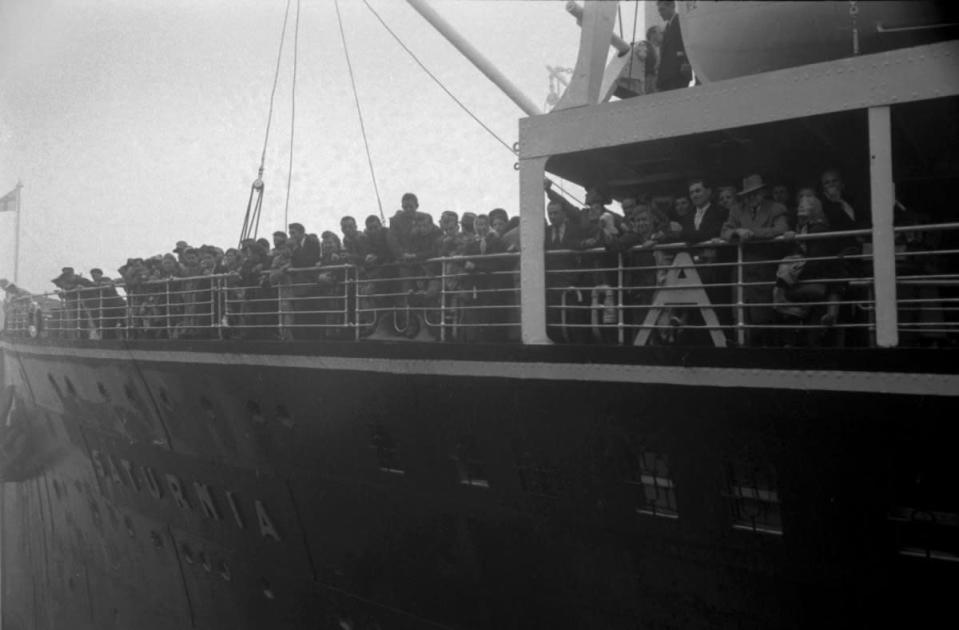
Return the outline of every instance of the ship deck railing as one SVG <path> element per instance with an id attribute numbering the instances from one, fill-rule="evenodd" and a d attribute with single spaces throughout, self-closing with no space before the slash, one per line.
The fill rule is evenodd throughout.
<path id="1" fill-rule="evenodd" d="M 518 342 L 520 338 L 519 253 L 456 256 L 374 266 L 336 265 L 268 272 L 251 277 L 228 274 L 146 281 L 135 286 L 112 285 L 119 290 L 115 298 L 107 287 L 92 287 L 9 300 L 6 309 L 5 334 L 64 338 L 211 339 L 409 339 L 446 342 Z M 828 344 L 866 346 L 875 344 L 875 304 L 869 229 L 740 242 L 673 243 L 638 246 L 619 253 L 604 249 L 547 251 L 545 303 L 548 335 L 555 342 L 631 345 L 682 344 L 727 346 Z M 959 339 L 959 241 L 959 223 L 896 227 L 897 314 L 901 345 L 938 345 Z M 804 255 L 797 250 L 801 244 L 841 238 L 842 253 L 823 256 Z M 797 264 L 829 270 L 822 278 L 802 275 L 790 286 L 784 267 Z M 788 296 L 802 285 L 815 285 L 802 302 L 790 302 Z M 835 320 L 823 320 L 826 313 L 836 313 Z"/>

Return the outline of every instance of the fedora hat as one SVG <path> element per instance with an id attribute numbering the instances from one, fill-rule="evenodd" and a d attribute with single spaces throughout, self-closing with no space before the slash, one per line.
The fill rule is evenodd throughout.
<path id="1" fill-rule="evenodd" d="M 742 189 L 738 194 L 742 196 L 761 189 L 767 187 L 760 174 L 753 174 L 746 176 L 743 180 Z"/>

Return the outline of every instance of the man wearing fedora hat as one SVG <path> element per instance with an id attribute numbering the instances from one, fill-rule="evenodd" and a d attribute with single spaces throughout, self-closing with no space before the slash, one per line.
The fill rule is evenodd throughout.
<path id="1" fill-rule="evenodd" d="M 743 243 L 758 240 L 768 241 L 788 231 L 788 209 L 783 205 L 766 198 L 767 186 L 759 174 L 750 174 L 744 178 L 742 190 L 739 194 L 742 203 L 731 210 L 722 230 L 722 238 L 730 242 Z M 761 245 L 747 244 L 741 248 L 744 263 L 766 261 L 770 264 L 745 264 L 742 269 L 742 280 L 745 285 L 742 290 L 743 300 L 746 304 L 758 304 L 771 302 L 771 285 L 775 279 L 776 264 L 783 255 L 780 247 L 771 244 Z M 770 323 L 775 315 L 770 306 L 750 306 L 747 310 L 746 323 L 756 326 Z M 764 331 L 753 329 L 749 335 L 751 345 L 761 345 L 769 336 Z"/>
<path id="2" fill-rule="evenodd" d="M 92 327 L 87 309 L 86 299 L 81 300 L 80 292 L 84 288 L 94 286 L 91 281 L 75 273 L 74 267 L 63 267 L 60 275 L 51 280 L 60 291 L 64 304 L 64 317 L 63 321 L 67 337 L 72 339 L 75 335 L 74 331 L 80 328 L 88 329 Z M 83 298 L 90 298 L 86 294 Z"/>

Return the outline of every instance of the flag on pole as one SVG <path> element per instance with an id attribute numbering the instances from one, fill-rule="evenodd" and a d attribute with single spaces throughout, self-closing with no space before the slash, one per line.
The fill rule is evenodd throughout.
<path id="1" fill-rule="evenodd" d="M 0 198 L 0 213 L 10 211 L 17 211 L 18 205 L 20 187 L 18 186 Z"/>

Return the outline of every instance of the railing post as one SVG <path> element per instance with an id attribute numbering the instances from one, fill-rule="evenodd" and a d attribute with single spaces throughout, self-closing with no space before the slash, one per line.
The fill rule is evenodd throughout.
<path id="1" fill-rule="evenodd" d="M 736 274 L 736 313 L 737 321 L 736 325 L 737 331 L 737 342 L 740 347 L 744 346 L 746 341 L 746 334 L 744 316 L 744 299 L 743 276 L 743 247 L 741 241 L 736 248 L 737 257 Z"/>
<path id="2" fill-rule="evenodd" d="M 167 333 L 167 338 L 173 337 L 170 322 L 170 283 L 172 281 L 168 278 L 164 280 L 165 289 L 164 312 L 164 323 Z"/>
<path id="3" fill-rule="evenodd" d="M 547 157 L 520 158 L 520 193 L 521 197 L 520 220 L 520 291 L 522 339 L 525 344 L 551 344 L 547 334 L 547 320 L 546 311 L 548 307 L 545 246 L 544 198 L 543 185 Z"/>
<path id="4" fill-rule="evenodd" d="M 441 262 L 440 289 L 440 342 L 446 342 L 446 322 L 447 300 L 447 283 L 446 283 L 448 267 L 447 266 L 447 262 L 445 259 Z"/>
<path id="5" fill-rule="evenodd" d="M 893 211 L 895 201 L 892 165 L 890 107 L 869 107 L 868 114 L 872 234 L 872 253 L 876 330 L 876 344 L 881 347 L 895 347 L 898 343 L 897 300 Z"/>
<path id="6" fill-rule="evenodd" d="M 362 319 L 360 293 L 359 266 L 352 266 L 354 286 L 354 293 L 353 291 L 355 306 L 354 310 L 355 316 L 355 321 L 354 328 L 355 332 L 354 336 L 356 341 L 359 341 L 361 337 L 361 327 Z"/>
<path id="7" fill-rule="evenodd" d="M 625 289 L 624 284 L 623 254 L 621 252 L 617 254 L 617 293 L 616 297 L 617 309 L 617 320 L 618 342 L 622 346 L 625 341 L 624 314 L 624 305 L 625 301 L 624 294 Z"/>
<path id="8" fill-rule="evenodd" d="M 349 280 L 350 267 L 346 267 L 344 270 L 343 295 L 342 303 L 343 315 L 343 326 L 348 328 L 350 324 L 349 319 L 349 289 L 350 285 Z"/>
<path id="9" fill-rule="evenodd" d="M 211 296 L 211 317 L 214 321 L 214 325 L 217 331 L 218 339 L 223 340 L 223 332 L 222 319 L 225 317 L 226 309 L 222 299 L 222 278 L 216 277 L 211 285 L 211 290 L 213 293 Z"/>

